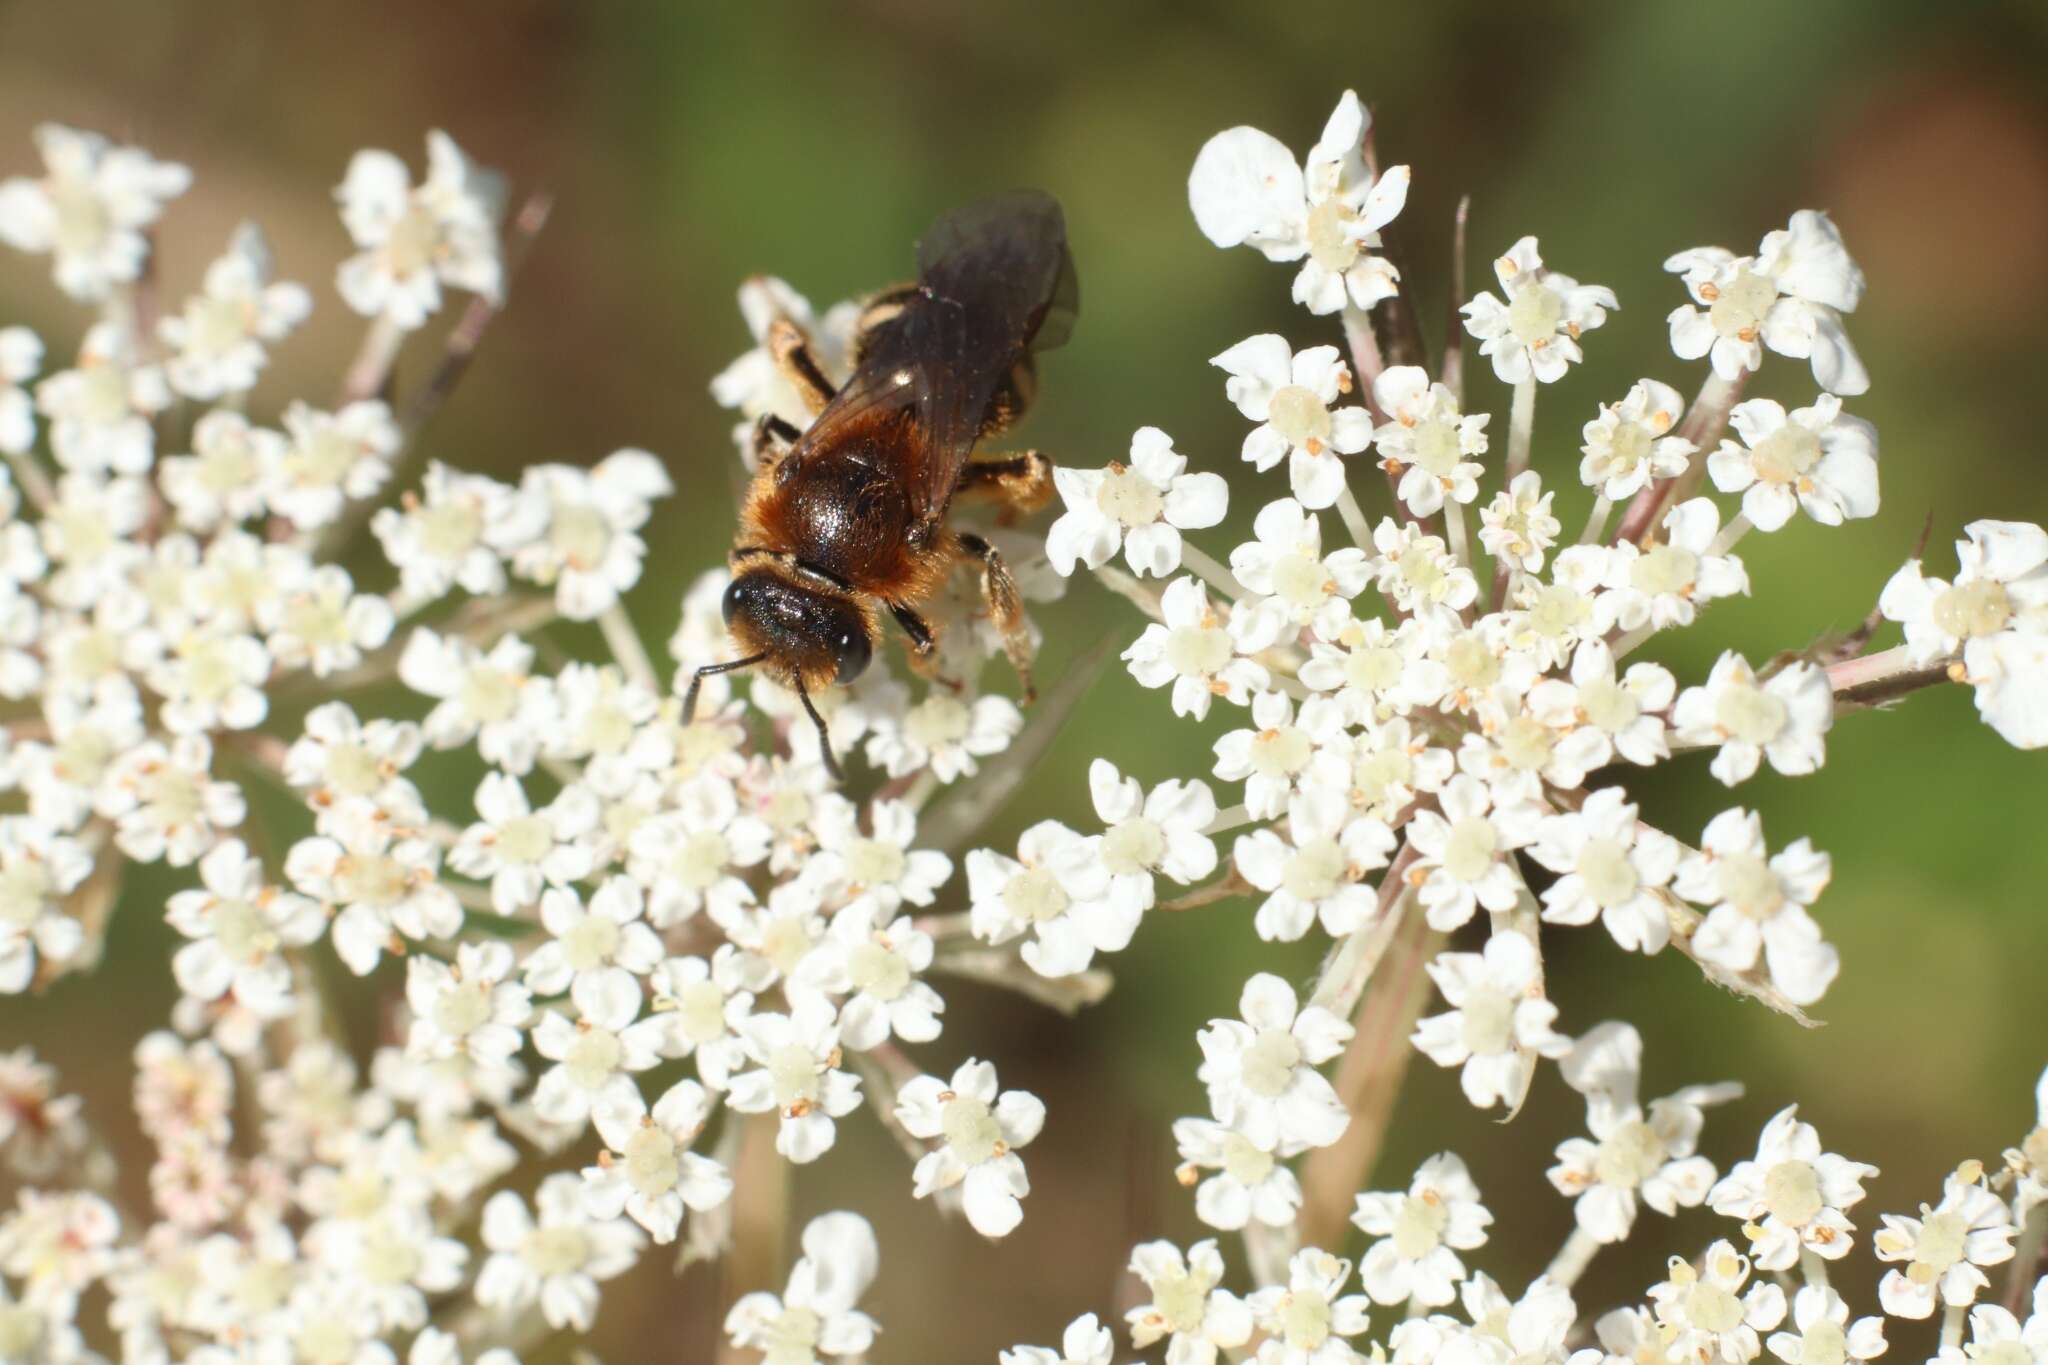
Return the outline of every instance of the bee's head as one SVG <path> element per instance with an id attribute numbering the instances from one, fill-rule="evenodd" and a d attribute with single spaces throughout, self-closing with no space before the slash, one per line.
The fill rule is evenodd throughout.
<path id="1" fill-rule="evenodd" d="M 723 616 L 737 644 L 747 655 L 759 655 L 775 671 L 797 678 L 810 687 L 851 682 L 867 668 L 872 656 L 874 630 L 868 614 L 849 596 L 803 582 L 779 565 L 763 565 L 736 575 L 723 598 Z"/>

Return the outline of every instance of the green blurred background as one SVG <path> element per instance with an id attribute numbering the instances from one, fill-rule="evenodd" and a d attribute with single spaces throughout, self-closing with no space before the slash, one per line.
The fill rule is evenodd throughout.
<path id="1" fill-rule="evenodd" d="M 1723 606 L 1659 656 L 1691 680 L 1727 645 L 1760 657 L 1855 623 L 1930 518 L 1935 572 L 1971 517 L 2048 518 L 2040 424 L 2043 320 L 2048 314 L 2048 6 L 1817 0 L 1544 5 L 951 3 L 533 4 L 15 3 L 0 7 L 0 173 L 31 170 L 30 127 L 47 118 L 102 130 L 193 165 L 199 181 L 161 229 L 162 268 L 175 294 L 249 215 L 270 231 L 283 275 L 313 285 L 321 306 L 275 362 L 257 406 L 328 394 L 360 330 L 330 289 L 346 243 L 329 198 L 354 148 L 387 146 L 419 164 L 423 131 L 443 126 L 480 160 L 558 196 L 557 212 L 473 374 L 431 432 L 432 455 L 509 478 L 533 460 L 591 461 L 626 443 L 661 453 L 684 491 L 662 510 L 636 612 L 650 640 L 666 638 L 681 586 L 724 555 L 736 466 L 706 380 L 746 343 L 732 291 L 748 272 L 781 273 L 820 305 L 906 274 L 911 240 L 939 209 L 1011 184 L 1042 184 L 1065 202 L 1085 296 L 1075 342 L 1051 360 L 1028 440 L 1082 466 L 1120 456 L 1134 426 L 1163 425 L 1195 464 L 1233 479 L 1239 527 L 1281 484 L 1251 484 L 1235 453 L 1244 429 L 1206 359 L 1246 334 L 1278 329 L 1300 346 L 1339 338 L 1287 300 L 1288 269 L 1201 240 L 1185 210 L 1185 172 L 1209 133 L 1249 122 L 1304 150 L 1347 85 L 1376 107 L 1383 159 L 1415 167 L 1403 228 L 1426 330 L 1441 342 L 1452 206 L 1471 192 L 1474 272 L 1524 232 L 1559 270 L 1616 288 L 1624 309 L 1587 342 L 1588 364 L 1541 395 L 1536 452 L 1571 529 L 1586 505 L 1572 478 L 1580 423 L 1644 373 L 1693 389 L 1703 369 L 1670 356 L 1663 315 L 1682 298 L 1663 256 L 1710 241 L 1745 251 L 1800 206 L 1830 210 L 1871 282 L 1851 329 L 1875 381 L 1849 408 L 1882 428 L 1884 511 L 1835 533 L 1806 524 L 1744 545 L 1756 596 Z M 1884 1168 L 1858 1223 L 1937 1197 L 1942 1174 L 1964 1155 L 1991 1159 L 2032 1125 L 2031 1087 L 2048 1053 L 2041 982 L 2048 959 L 2048 756 L 2016 753 L 1976 723 L 1967 693 L 1950 688 L 1837 726 L 1823 773 L 1794 783 L 1766 772 L 1730 797 L 1693 757 L 1636 783 L 1648 814 L 1685 838 L 1734 800 L 1761 808 L 1774 846 L 1804 834 L 1834 855 L 1835 881 L 1818 914 L 1845 965 L 1811 1032 L 1707 986 L 1682 957 L 1624 958 L 1598 931 L 1550 936 L 1551 985 L 1569 1032 L 1625 1016 L 1648 1038 L 1647 1093 L 1738 1077 L 1748 1098 L 1710 1117 L 1706 1149 L 1725 1170 L 1770 1113 L 1796 1098 L 1831 1146 Z M 1243 902 L 1148 923 L 1104 1006 L 1072 1022 L 954 983 L 946 1038 L 917 1054 L 935 1072 L 978 1052 L 1051 1103 L 1022 1231 L 995 1247 L 910 1199 L 907 1163 L 864 1114 L 795 1186 L 797 1213 L 852 1206 L 874 1218 L 884 1244 L 881 1360 L 985 1360 L 1013 1341 L 1053 1341 L 1074 1313 L 1124 1308 L 1116 1274 L 1132 1241 L 1201 1235 L 1172 1178 L 1171 1118 L 1201 1111 L 1193 1030 L 1232 1008 L 1250 964 L 1301 977 L 1317 948 L 1258 945 Z M 1525 1114 L 1505 1127 L 1469 1111 L 1450 1076 L 1419 1061 L 1375 1185 L 1399 1185 L 1429 1151 L 1457 1148 L 1502 1220 L 1476 1262 L 1518 1291 L 1569 1229 L 1569 1208 L 1541 1178 L 1554 1142 L 1582 1128 L 1577 1098 L 1546 1072 Z M 29 1037 L 71 1072 L 99 1115 L 125 1108 L 126 1049 L 170 1002 L 165 929 L 131 904 L 106 971 L 0 1013 L 0 1044 Z M 993 842 L 1048 814 L 1087 824 L 1085 767 L 1099 753 L 1149 780 L 1204 770 L 1217 726 L 1182 722 L 1112 667 L 1002 817 Z M 676 1289 L 656 1262 L 608 1294 L 591 1345 L 607 1361 L 708 1359 L 718 1287 L 700 1270 Z M 1660 1277 L 1663 1256 L 1733 1229 L 1697 1214 L 1673 1229 L 1651 1215 L 1628 1250 L 1596 1261 L 1581 1302 L 1600 1308 Z M 80 327 L 35 260 L 0 260 L 0 322 L 28 322 L 62 354 Z M 1048 611 L 1041 678 L 1134 616 L 1086 581 Z M 1808 402 L 1807 367 L 1772 357 L 1753 392 Z M 1874 1311 L 1874 1269 L 1861 1253 L 1838 1280 L 1858 1311 Z M 1469 375 L 1470 405 L 1505 415 L 1506 394 L 1481 361 Z M 415 343 L 400 379 L 418 377 L 431 343 Z"/>

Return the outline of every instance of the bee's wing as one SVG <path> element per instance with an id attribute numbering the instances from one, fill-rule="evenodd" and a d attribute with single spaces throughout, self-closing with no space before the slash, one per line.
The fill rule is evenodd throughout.
<path id="1" fill-rule="evenodd" d="M 940 217 L 919 244 L 919 280 L 898 311 L 875 325 L 863 339 L 858 370 L 807 430 L 791 457 L 860 440 L 876 452 L 875 460 L 898 459 L 910 502 L 912 536 L 927 540 L 943 517 L 998 389 L 1026 353 L 1059 345 L 1070 332 L 1078 295 L 1060 207 L 1048 194 L 1019 190 L 978 202 Z"/>

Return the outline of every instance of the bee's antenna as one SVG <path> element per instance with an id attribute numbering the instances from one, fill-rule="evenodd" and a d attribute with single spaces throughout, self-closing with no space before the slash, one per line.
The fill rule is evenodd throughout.
<path id="1" fill-rule="evenodd" d="M 827 723 L 816 708 L 799 672 L 792 672 L 792 682 L 804 708 L 814 723 L 818 733 L 821 749 L 821 756 L 829 774 L 836 783 L 844 783 L 844 775 L 833 753 Z"/>
<path id="2" fill-rule="evenodd" d="M 703 680 L 709 676 L 740 670 L 761 662 L 767 657 L 766 651 L 742 658 L 701 667 L 695 671 L 684 697 L 682 723 L 688 725 L 693 721 L 698 697 Z"/>

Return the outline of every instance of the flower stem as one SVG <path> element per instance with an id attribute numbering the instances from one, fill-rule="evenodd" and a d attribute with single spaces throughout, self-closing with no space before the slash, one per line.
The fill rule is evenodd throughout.
<path id="1" fill-rule="evenodd" d="M 1231 601 L 1235 601 L 1243 590 L 1233 572 L 1190 541 L 1184 539 L 1182 555 L 1183 566 L 1193 571 L 1212 588 Z"/>
<path id="2" fill-rule="evenodd" d="M 390 380 L 397 356 L 408 334 L 387 314 L 380 314 L 370 326 L 346 372 L 338 399 L 338 407 L 373 398 L 383 392 Z"/>
<path id="3" fill-rule="evenodd" d="M 615 602 L 597 618 L 608 647 L 628 679 L 658 695 L 662 690 L 658 675 L 638 633 L 621 603 Z"/>
<path id="4" fill-rule="evenodd" d="M 2003 1298 L 2004 1306 L 2016 1316 L 2022 1316 L 2027 1302 L 2042 1268 L 2044 1252 L 2048 1252 L 2048 1201 L 2041 1201 L 2032 1207 L 2021 1227 Z"/>
<path id="5" fill-rule="evenodd" d="M 1546 1268 L 1544 1276 L 1561 1287 L 1570 1288 L 1581 1277 L 1602 1244 L 1590 1234 L 1575 1226 L 1563 1245 Z"/>
<path id="6" fill-rule="evenodd" d="M 1604 536 L 1607 524 L 1612 508 L 1612 501 L 1604 492 L 1597 496 L 1585 527 L 1578 541 L 1581 545 L 1597 543 Z"/>
<path id="7" fill-rule="evenodd" d="M 1513 395 L 1505 472 L 1503 482 L 1508 485 L 1529 466 L 1533 436 L 1533 426 L 1538 382 L 1533 376 L 1517 383 Z"/>
<path id="8" fill-rule="evenodd" d="M 1348 535 L 1356 547 L 1371 553 L 1373 543 L 1370 525 L 1347 480 L 1336 501 L 1336 509 Z"/>
<path id="9" fill-rule="evenodd" d="M 1939 1343 L 1940 1352 L 1944 1354 L 1958 1351 L 1962 1343 L 1968 1306 L 1963 1304 L 1951 1304 L 1944 1307 Z"/>
<path id="10" fill-rule="evenodd" d="M 1829 1286 L 1829 1272 L 1827 1262 L 1809 1247 L 1802 1247 L 1800 1254 L 1800 1268 L 1805 1284 L 1812 1287 L 1824 1289 Z"/>
<path id="11" fill-rule="evenodd" d="M 721 1319 L 743 1293 L 777 1286 L 784 1280 L 791 1166 L 775 1149 L 779 1118 L 773 1113 L 746 1116 L 732 1115 L 729 1120 L 743 1125 L 732 1196 L 732 1243 L 724 1263 L 720 1315 Z M 754 1356 L 722 1337 L 718 1359 L 722 1365 L 735 1365 Z"/>
<path id="12" fill-rule="evenodd" d="M 1405 1075 L 1415 1054 L 1408 1038 L 1430 995 L 1430 982 L 1424 968 L 1441 947 L 1445 936 L 1430 928 L 1410 897 L 1396 893 L 1385 917 L 1396 925 L 1386 950 L 1365 974 L 1378 977 L 1377 989 L 1366 991 L 1359 1006 L 1355 1032 L 1332 1081 L 1353 1119 L 1338 1143 L 1311 1153 L 1301 1171 L 1304 1201 L 1299 1224 L 1305 1244 L 1329 1246 L 1342 1236 L 1355 1193 L 1363 1186 L 1384 1144 Z M 1405 887 L 1398 858 L 1385 883 Z"/>

